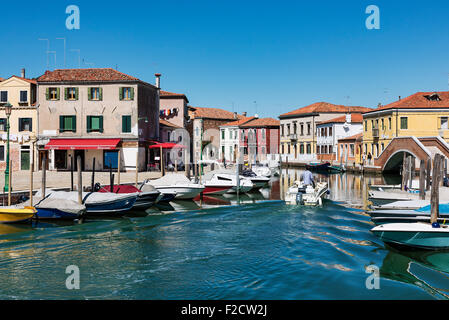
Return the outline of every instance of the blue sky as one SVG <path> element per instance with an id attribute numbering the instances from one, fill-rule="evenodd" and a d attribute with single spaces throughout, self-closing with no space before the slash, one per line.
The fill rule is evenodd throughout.
<path id="1" fill-rule="evenodd" d="M 444 1 L 247 1 L 190 0 L 186 1 L 73 1 L 39 1 L 2 3 L 2 21 L 0 61 L 0 77 L 19 74 L 22 67 L 26 68 L 28 77 L 40 76 L 47 69 L 46 42 L 37 40 L 43 38 L 50 39 L 50 51 L 56 51 L 56 66 L 51 54 L 49 69 L 64 68 L 63 41 L 55 38 L 66 37 L 66 64 L 68 68 L 78 68 L 78 53 L 72 49 L 81 49 L 81 67 L 111 67 L 154 84 L 154 72 L 162 73 L 161 83 L 164 90 L 186 94 L 193 106 L 222 107 L 231 111 L 257 113 L 264 117 L 272 117 L 318 101 L 374 107 L 379 103 L 385 104 L 418 91 L 448 90 L 449 82 L 449 3 Z M 66 8 L 70 4 L 78 5 L 81 15 L 80 30 L 69 30 L 65 28 Z M 373 4 L 380 8 L 380 30 L 366 30 L 366 7 Z"/>

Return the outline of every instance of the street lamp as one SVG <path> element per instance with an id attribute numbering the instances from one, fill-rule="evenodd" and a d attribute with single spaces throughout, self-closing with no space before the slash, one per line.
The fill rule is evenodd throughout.
<path id="1" fill-rule="evenodd" d="M 4 106 L 5 111 L 7 118 L 7 122 L 6 126 L 7 132 L 7 155 L 6 162 L 5 179 L 4 192 L 8 192 L 9 190 L 9 180 L 10 166 L 9 168 L 10 162 L 10 121 L 10 117 L 12 110 L 12 106 L 8 101 Z"/>

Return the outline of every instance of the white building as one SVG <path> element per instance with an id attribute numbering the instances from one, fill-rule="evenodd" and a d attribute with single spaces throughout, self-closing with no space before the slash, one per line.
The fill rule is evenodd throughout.
<path id="1" fill-rule="evenodd" d="M 317 156 L 318 160 L 329 161 L 338 160 L 338 140 L 359 134 L 363 131 L 363 116 L 359 113 L 352 113 L 354 114 L 349 114 L 325 121 L 321 122 L 317 125 Z"/>
<path id="2" fill-rule="evenodd" d="M 248 122 L 256 118 L 254 117 L 245 117 L 236 121 L 230 122 L 220 126 L 220 150 L 219 157 L 222 161 L 225 160 L 228 162 L 235 162 L 237 156 L 238 148 L 242 145 L 241 140 L 241 131 L 239 126 Z"/>

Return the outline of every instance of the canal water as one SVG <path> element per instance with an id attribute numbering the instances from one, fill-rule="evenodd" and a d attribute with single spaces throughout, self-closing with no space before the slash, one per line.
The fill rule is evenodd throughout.
<path id="1" fill-rule="evenodd" d="M 368 183 L 395 183 L 396 177 L 364 177 L 351 174 L 318 176 L 330 184 L 330 196 L 319 209 L 285 205 L 282 201 L 284 192 L 293 181 L 299 178 L 301 171 L 289 169 L 288 173 L 284 170 L 281 177 L 273 179 L 271 187 L 239 198 L 234 197 L 204 198 L 203 202 L 179 201 L 163 207 L 153 208 L 144 213 L 136 212 L 122 218 L 93 220 L 80 224 L 71 223 L 63 225 L 46 224 L 22 225 L 0 225 L 0 299 L 444 299 L 448 298 L 449 280 L 449 252 L 403 251 L 387 247 L 369 232 L 372 226 L 369 218 L 362 210 Z M 66 268 L 71 265 L 78 266 L 80 274 L 80 289 L 70 290 L 66 289 Z M 369 272 L 369 268 L 378 268 L 380 276 L 378 285 Z M 377 286 L 368 290 L 366 283 Z"/>

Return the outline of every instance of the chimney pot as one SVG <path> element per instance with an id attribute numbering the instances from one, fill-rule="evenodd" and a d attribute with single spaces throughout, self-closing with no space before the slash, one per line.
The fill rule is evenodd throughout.
<path id="1" fill-rule="evenodd" d="M 21 71 L 21 77 L 24 78 L 25 78 L 25 68 L 22 68 Z"/>
<path id="2" fill-rule="evenodd" d="M 247 116 L 247 112 L 243 112 L 242 115 L 242 116 L 246 117 Z"/>
<path id="3" fill-rule="evenodd" d="M 160 73 L 156 73 L 155 75 L 156 79 L 156 84 L 155 84 L 158 89 L 160 89 L 160 79 L 161 75 Z"/>
<path id="4" fill-rule="evenodd" d="M 399 100 L 401 100 L 401 96 L 399 96 Z"/>

